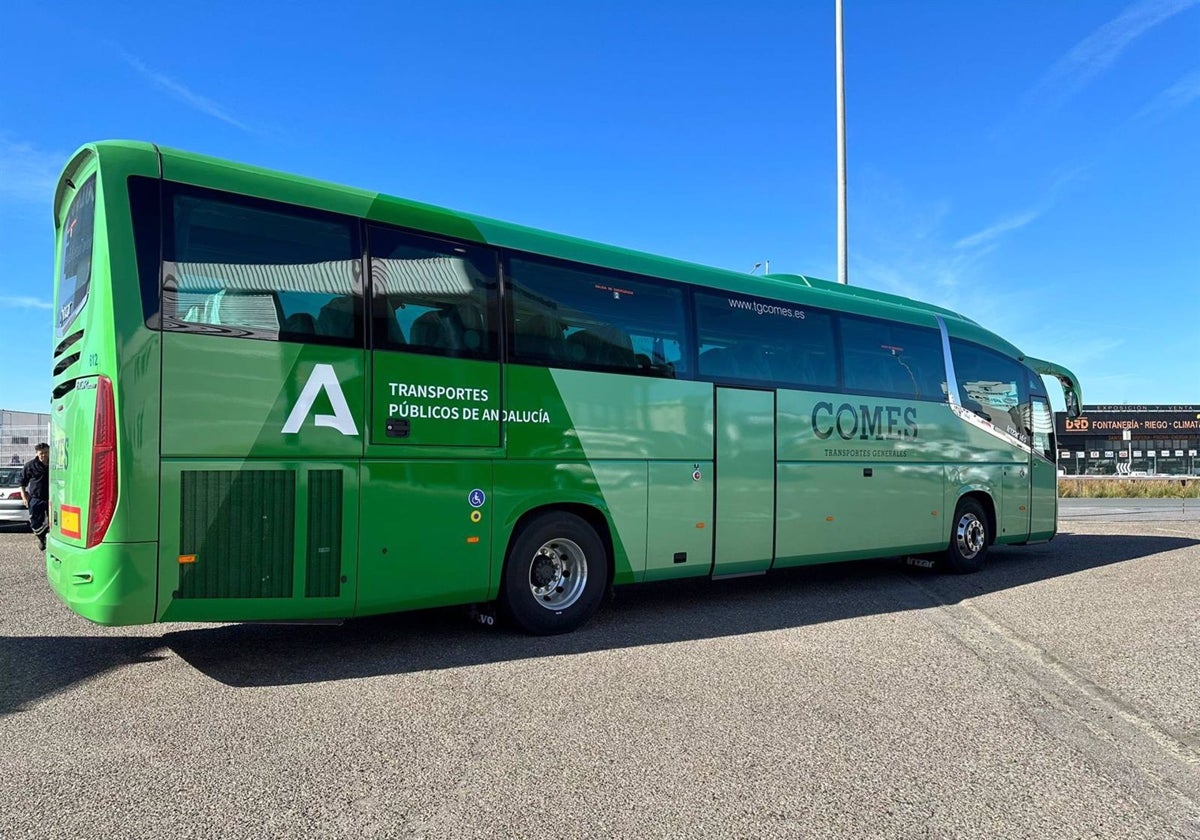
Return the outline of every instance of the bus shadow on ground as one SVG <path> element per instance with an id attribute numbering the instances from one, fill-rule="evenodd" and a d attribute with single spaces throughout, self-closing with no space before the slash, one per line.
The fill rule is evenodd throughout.
<path id="1" fill-rule="evenodd" d="M 164 645 L 160 636 L 113 636 L 95 635 L 70 637 L 56 636 L 0 637 L 0 715 L 27 710 L 29 704 L 67 689 L 112 670 L 142 663 L 151 663 L 165 658 L 165 654 L 157 653 Z"/>
<path id="2" fill-rule="evenodd" d="M 893 558 L 786 570 L 758 577 L 719 581 L 703 579 L 620 588 L 588 625 L 570 635 L 534 638 L 504 627 L 485 628 L 469 621 L 464 608 L 432 610 L 354 620 L 342 625 L 235 625 L 165 633 L 161 642 L 206 676 L 234 687 L 275 686 L 437 670 L 507 661 L 756 633 L 947 604 L 1036 582 L 1197 545 L 1200 541 L 1183 537 L 1084 535 L 1061 534 L 1052 545 L 994 549 L 985 571 L 969 576 L 943 575 L 911 567 Z"/>
<path id="3" fill-rule="evenodd" d="M 163 660 L 166 647 L 206 676 L 232 687 L 278 686 L 407 673 L 754 633 L 947 604 L 1036 582 L 1199 545 L 1200 540 L 1163 536 L 1075 535 L 1063 533 L 1050 545 L 994 550 L 986 570 L 970 576 L 943 575 L 907 566 L 894 559 L 805 567 L 756 577 L 721 581 L 702 579 L 620 588 L 588 625 L 571 635 L 537 638 L 504 627 L 484 628 L 469 621 L 465 608 L 441 609 L 354 620 L 341 625 L 228 625 L 144 635 L 121 635 L 118 628 L 96 628 L 90 636 L 0 636 L 0 715 L 24 711 L 35 702 L 112 671 Z"/>

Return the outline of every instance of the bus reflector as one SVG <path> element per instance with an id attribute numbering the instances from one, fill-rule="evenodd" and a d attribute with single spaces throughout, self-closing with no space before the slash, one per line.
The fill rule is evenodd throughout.
<path id="1" fill-rule="evenodd" d="M 467 544 L 475 544 L 480 542 L 480 537 L 477 536 L 467 537 Z"/>
<path id="2" fill-rule="evenodd" d="M 178 555 L 178 564 L 194 564 L 197 560 L 197 556 L 194 554 L 190 554 L 186 555 Z"/>
<path id="3" fill-rule="evenodd" d="M 61 507 L 60 526 L 61 532 L 64 536 L 77 539 L 81 538 L 81 509 L 78 507 L 63 505 Z"/>
<path id="4" fill-rule="evenodd" d="M 91 548 L 102 541 L 111 523 L 117 500 L 118 490 L 116 456 L 116 424 L 114 394 L 111 381 L 108 377 L 100 376 L 97 382 L 97 395 L 92 454 L 91 497 L 89 512 L 89 526 L 86 547 Z"/>

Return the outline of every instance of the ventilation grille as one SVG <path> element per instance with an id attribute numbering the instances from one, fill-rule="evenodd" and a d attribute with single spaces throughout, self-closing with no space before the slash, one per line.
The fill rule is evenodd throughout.
<path id="1" fill-rule="evenodd" d="M 280 470 L 249 471 L 186 471 L 182 473 L 180 555 L 195 555 L 194 563 L 180 564 L 179 598 L 290 598 L 293 593 L 293 573 L 295 506 L 295 472 Z"/>
<path id="2" fill-rule="evenodd" d="M 337 597 L 340 593 L 340 575 L 341 569 L 343 474 L 341 470 L 315 470 L 308 473 L 309 493 L 305 597 Z"/>

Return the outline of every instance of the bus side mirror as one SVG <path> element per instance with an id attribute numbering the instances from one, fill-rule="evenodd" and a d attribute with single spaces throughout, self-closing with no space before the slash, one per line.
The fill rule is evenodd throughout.
<path id="1" fill-rule="evenodd" d="M 1064 389 L 1064 395 L 1066 407 L 1066 411 L 1069 418 L 1074 419 L 1080 417 L 1080 408 L 1077 396 L 1073 388 L 1069 387 Z"/>

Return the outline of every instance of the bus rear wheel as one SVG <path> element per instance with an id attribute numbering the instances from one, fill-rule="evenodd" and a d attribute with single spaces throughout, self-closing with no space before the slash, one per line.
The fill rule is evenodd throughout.
<path id="1" fill-rule="evenodd" d="M 945 568 L 949 571 L 958 574 L 963 574 L 977 572 L 983 568 L 991 538 L 989 531 L 987 517 L 982 507 L 977 501 L 967 498 L 959 502 L 953 519 L 949 545 L 945 555 Z"/>
<path id="2" fill-rule="evenodd" d="M 500 594 L 501 604 L 506 615 L 525 631 L 537 635 L 550 635 L 572 631 L 590 619 L 600 605 L 608 580 L 608 557 L 603 543 L 589 523 L 574 514 L 558 511 L 539 516 L 524 525 L 512 543 L 506 559 Z"/>

